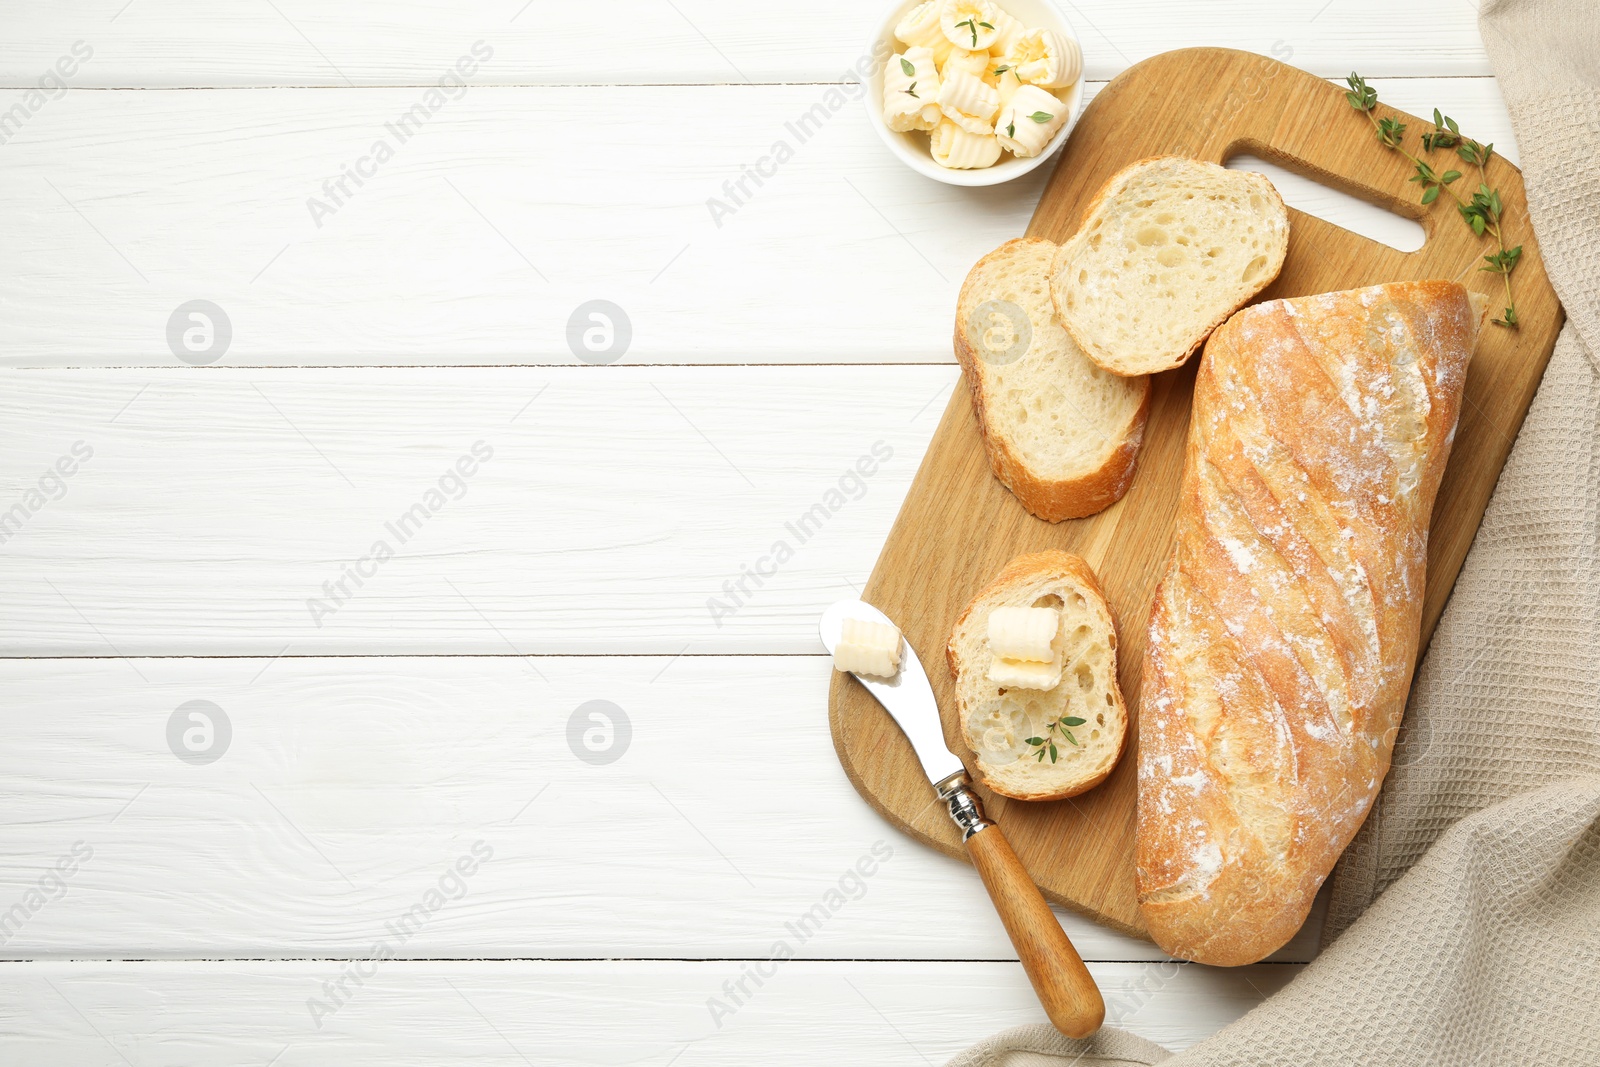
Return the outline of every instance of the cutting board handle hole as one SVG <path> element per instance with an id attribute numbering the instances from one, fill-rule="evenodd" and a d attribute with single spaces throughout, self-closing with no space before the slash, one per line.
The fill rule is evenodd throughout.
<path id="1" fill-rule="evenodd" d="M 1405 253 L 1417 252 L 1425 244 L 1426 232 L 1418 221 L 1316 179 L 1311 174 L 1292 169 L 1280 161 L 1269 160 L 1255 154 L 1247 144 L 1224 161 L 1227 168 L 1264 174 L 1271 180 L 1290 207 Z"/>

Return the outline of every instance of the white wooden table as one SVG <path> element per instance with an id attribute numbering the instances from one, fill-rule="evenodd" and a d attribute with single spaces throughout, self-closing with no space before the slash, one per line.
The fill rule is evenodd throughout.
<path id="1" fill-rule="evenodd" d="M 121 0 L 31 5 L 9 0 L 0 19 L 0 495 L 0 717 L 0 1063 L 36 1065 L 409 1064 L 933 1064 L 1000 1028 L 1043 1018 L 971 870 L 897 836 L 848 787 L 828 738 L 817 612 L 864 581 L 956 378 L 947 326 L 959 280 L 977 256 L 1024 227 L 1044 180 L 969 192 L 926 182 L 892 160 L 852 98 L 801 144 L 785 124 L 839 97 L 878 8 L 852 1 L 612 0 L 559 8 L 545 0 Z M 1407 7 L 1384 0 L 1069 0 L 1094 90 L 1133 61 L 1170 48 L 1211 43 L 1271 53 L 1329 78 L 1359 69 L 1399 108 L 1445 111 L 1514 160 L 1516 150 L 1468 0 Z M 1177 1048 L 1209 1035 L 1291 979 L 1316 948 L 1305 934 L 1274 962 L 1227 972 L 1169 963 L 1152 947 L 1061 916 L 1107 993 L 1110 1021 Z M 876 444 L 892 454 L 787 562 L 725 615 L 707 606 Z M 595 299 L 624 309 L 632 337 L 610 366 L 587 366 L 568 345 L 568 318 Z M 1285 182 L 1291 203 L 1405 241 L 1405 228 L 1308 184 Z M 733 204 L 728 189 L 781 138 L 795 155 Z M 197 299 L 221 309 L 212 333 L 186 314 Z"/>

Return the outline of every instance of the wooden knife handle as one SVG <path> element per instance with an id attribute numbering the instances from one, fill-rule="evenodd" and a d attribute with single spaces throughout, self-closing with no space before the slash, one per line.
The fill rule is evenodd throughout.
<path id="1" fill-rule="evenodd" d="M 935 784 L 937 794 L 947 805 L 951 818 L 963 832 L 965 846 L 984 883 L 1042 1006 L 1053 1025 L 1067 1037 L 1082 1038 L 1100 1029 L 1104 1018 L 1104 1002 L 1095 982 L 1046 901 L 998 827 L 987 819 L 963 772 Z"/>
<path id="2" fill-rule="evenodd" d="M 1100 1029 L 1106 1009 L 1099 989 L 1056 917 L 997 825 L 991 824 L 965 840 L 966 848 L 984 883 L 1043 1008 L 1053 1025 L 1068 1037 L 1082 1038 Z"/>

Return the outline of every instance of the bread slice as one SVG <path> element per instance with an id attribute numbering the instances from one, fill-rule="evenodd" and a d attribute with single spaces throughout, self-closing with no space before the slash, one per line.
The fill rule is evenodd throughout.
<path id="1" fill-rule="evenodd" d="M 974 409 L 994 474 L 1032 514 L 1051 522 L 1095 514 L 1119 499 L 1131 483 L 1149 406 L 1150 384 L 1147 377 L 1126 378 L 1106 372 L 1089 361 L 1056 320 L 1049 293 L 1049 270 L 1058 247 L 1047 239 L 1023 238 L 1009 241 L 981 259 L 968 275 L 958 302 L 954 346 L 971 391 Z"/>
<path id="2" fill-rule="evenodd" d="M 1051 291 L 1057 315 L 1084 353 L 1099 366 L 1121 375 L 1149 374 L 1177 367 L 1199 348 L 1211 332 L 1276 278 L 1285 260 L 1290 223 L 1284 201 L 1266 177 L 1184 157 L 1160 157 L 1136 162 L 1114 175 L 1091 203 L 1080 229 L 1061 246 L 1053 265 Z"/>
<path id="3" fill-rule="evenodd" d="M 1123 752 L 1128 720 L 1125 702 L 1118 685 L 1115 620 L 1090 566 L 1078 556 L 1057 550 L 1016 557 L 970 604 L 956 624 L 946 652 L 954 680 L 956 707 L 965 739 L 976 756 L 976 772 L 995 793 L 1022 800 L 1055 800 L 1077 795 L 1105 781 Z M 1054 643 L 1063 664 L 1061 681 L 1049 691 L 999 687 L 987 678 L 992 657 L 987 635 L 989 612 L 1001 606 L 1058 607 L 1063 617 Z M 1057 757 L 1053 762 L 1046 746 L 1027 744 L 1034 737 L 1055 743 Z M 1081 725 L 1049 728 L 1065 716 L 1085 720 Z M 1069 728 L 1076 745 L 1064 737 Z"/>

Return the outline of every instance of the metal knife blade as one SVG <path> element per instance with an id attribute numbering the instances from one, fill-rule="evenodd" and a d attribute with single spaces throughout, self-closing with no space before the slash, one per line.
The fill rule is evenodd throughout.
<path id="1" fill-rule="evenodd" d="M 887 680 L 856 674 L 857 678 L 889 713 L 909 740 L 930 781 L 936 785 L 965 770 L 961 761 L 948 749 L 943 733 L 936 699 L 927 676 L 908 639 L 904 643 L 900 671 L 894 679 Z M 860 600 L 842 600 L 831 605 L 823 614 L 819 628 L 822 642 L 831 654 L 839 640 L 843 619 L 851 617 L 897 625 L 881 611 Z"/>
<path id="2" fill-rule="evenodd" d="M 911 743 L 939 799 L 943 801 L 1019 955 L 1020 960 L 1052 1023 L 1067 1036 L 1083 1037 L 1101 1027 L 1105 1010 L 1103 998 L 1073 945 L 998 825 L 988 820 L 960 761 L 945 744 L 935 695 L 915 651 L 905 641 L 899 674 L 891 681 L 855 675 L 892 716 Z M 820 624 L 821 639 L 831 654 L 840 640 L 843 619 L 851 617 L 893 624 L 884 613 L 861 601 L 847 600 L 834 604 L 825 611 Z"/>

